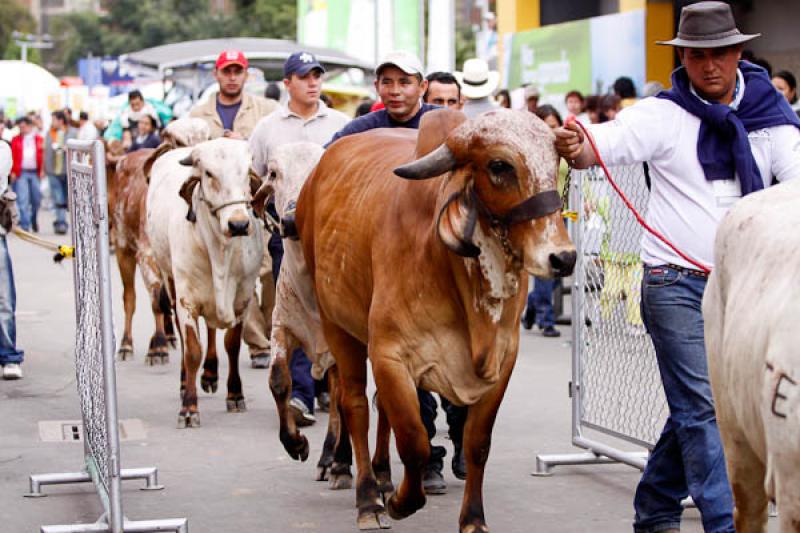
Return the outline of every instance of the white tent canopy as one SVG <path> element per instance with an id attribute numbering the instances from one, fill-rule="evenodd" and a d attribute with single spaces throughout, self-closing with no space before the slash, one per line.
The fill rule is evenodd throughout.
<path id="1" fill-rule="evenodd" d="M 41 111 L 48 108 L 48 96 L 59 91 L 60 85 L 59 80 L 45 69 L 33 63 L 16 60 L 2 60 L 0 64 L 0 80 L 4 80 L 0 85 L 0 107 L 16 107 L 16 115 L 20 116 L 30 110 Z M 13 110 L 8 109 L 7 114 Z"/>

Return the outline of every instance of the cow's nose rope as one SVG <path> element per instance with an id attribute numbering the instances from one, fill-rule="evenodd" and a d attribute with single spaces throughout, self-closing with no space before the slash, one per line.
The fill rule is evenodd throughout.
<path id="1" fill-rule="evenodd" d="M 665 244 L 683 259 L 695 266 L 702 271 L 706 273 L 711 273 L 711 268 L 690 257 L 680 250 L 670 241 L 646 222 L 614 180 L 598 150 L 594 140 L 592 136 L 584 125 L 572 116 L 567 119 L 567 123 L 573 121 L 584 133 L 595 155 L 597 162 L 600 165 L 612 187 L 635 217 L 638 223 L 646 230 Z"/>

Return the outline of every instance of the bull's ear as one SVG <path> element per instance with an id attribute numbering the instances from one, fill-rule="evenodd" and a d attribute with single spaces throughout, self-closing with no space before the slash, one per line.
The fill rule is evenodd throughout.
<path id="1" fill-rule="evenodd" d="M 200 177 L 193 174 L 189 176 L 180 188 L 179 194 L 188 205 L 188 209 L 186 217 L 187 220 L 193 223 L 196 221 L 196 216 L 193 210 L 192 198 L 194 190 L 200 181 Z"/>
<path id="2" fill-rule="evenodd" d="M 261 186 L 262 180 L 254 170 L 251 167 L 248 171 L 249 187 L 251 195 L 255 195 Z"/>
<path id="3" fill-rule="evenodd" d="M 150 175 L 152 166 L 159 157 L 173 148 L 169 142 L 162 142 L 150 155 L 145 161 L 143 167 L 143 173 L 145 177 L 147 183 L 149 184 L 150 180 Z"/>
<path id="4" fill-rule="evenodd" d="M 272 195 L 273 189 L 267 180 L 261 180 L 252 168 L 249 171 L 249 183 L 251 195 L 252 197 L 251 204 L 257 216 L 261 218 L 263 215 L 267 199 Z"/>
<path id="5" fill-rule="evenodd" d="M 478 214 L 476 205 L 472 200 L 470 187 L 466 187 L 452 194 L 445 203 L 438 216 L 437 227 L 439 237 L 450 250 L 463 257 L 477 257 L 480 253 L 480 248 L 474 244 L 473 240 Z"/>
<path id="6" fill-rule="evenodd" d="M 415 159 L 419 159 L 427 155 L 443 144 L 453 130 L 467 120 L 466 116 L 461 112 L 447 108 L 434 110 L 424 114 L 420 122 L 419 130 L 415 152 Z"/>

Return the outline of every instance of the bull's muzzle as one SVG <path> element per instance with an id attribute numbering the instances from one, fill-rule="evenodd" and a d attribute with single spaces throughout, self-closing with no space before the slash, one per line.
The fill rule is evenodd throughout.
<path id="1" fill-rule="evenodd" d="M 574 251 L 564 251 L 550 254 L 549 259 L 550 267 L 551 265 L 554 277 L 564 277 L 568 276 L 573 272 L 577 257 L 577 253 Z"/>
<path id="2" fill-rule="evenodd" d="M 228 227 L 231 236 L 244 236 L 248 235 L 249 222 L 248 218 L 243 220 L 230 220 L 228 223 Z"/>

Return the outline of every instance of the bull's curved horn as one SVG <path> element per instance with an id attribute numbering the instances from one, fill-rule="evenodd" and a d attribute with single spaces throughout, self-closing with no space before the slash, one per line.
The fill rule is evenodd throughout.
<path id="1" fill-rule="evenodd" d="M 179 161 L 179 165 L 180 164 L 184 166 L 193 166 L 193 158 L 191 153 Z"/>
<path id="2" fill-rule="evenodd" d="M 435 150 L 423 157 L 415 161 L 399 167 L 394 170 L 395 174 L 400 177 L 413 180 L 422 180 L 438 176 L 453 169 L 456 163 L 456 159 L 454 155 L 447 145 L 443 144 Z"/>

